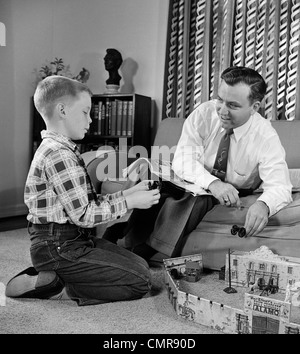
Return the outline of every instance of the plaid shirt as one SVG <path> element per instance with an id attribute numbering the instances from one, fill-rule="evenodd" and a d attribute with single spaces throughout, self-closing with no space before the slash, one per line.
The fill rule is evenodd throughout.
<path id="1" fill-rule="evenodd" d="M 115 219 L 121 217 L 126 214 L 127 210 L 125 199 L 121 192 L 103 196 L 96 194 L 86 170 L 82 157 L 81 157 L 76 144 L 70 139 L 62 135 L 49 131 L 43 131 L 41 133 L 43 140 L 36 152 L 34 157 L 26 180 L 24 198 L 25 203 L 29 209 L 27 220 L 35 224 L 44 224 L 52 222 L 63 224 L 68 223 L 75 224 L 81 227 L 91 228 L 98 224 L 104 223 Z"/>

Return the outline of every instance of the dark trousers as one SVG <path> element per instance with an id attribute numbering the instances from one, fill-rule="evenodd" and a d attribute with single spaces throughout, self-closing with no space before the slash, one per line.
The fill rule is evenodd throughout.
<path id="1" fill-rule="evenodd" d="M 155 205 L 148 209 L 135 209 L 132 214 L 128 222 L 128 226 L 124 232 L 133 244 L 146 243 L 157 251 L 171 257 L 179 256 L 190 232 L 194 230 L 205 215 L 209 211 L 217 204 L 217 200 L 213 197 L 209 195 L 197 196 L 196 197 L 191 194 L 177 188 L 168 182 L 163 182 L 159 204 Z"/>
<path id="2" fill-rule="evenodd" d="M 148 264 L 145 260 L 133 253 L 106 240 L 92 236 L 90 229 L 85 229 L 69 224 L 62 224 L 51 223 L 46 225 L 37 225 L 29 224 L 28 229 L 31 239 L 31 246 L 30 251 L 33 265 L 37 271 L 55 271 L 58 275 L 65 283 L 67 294 L 80 305 L 86 305 L 99 304 L 107 302 L 132 300 L 140 298 L 146 294 L 150 288 L 150 272 Z"/>

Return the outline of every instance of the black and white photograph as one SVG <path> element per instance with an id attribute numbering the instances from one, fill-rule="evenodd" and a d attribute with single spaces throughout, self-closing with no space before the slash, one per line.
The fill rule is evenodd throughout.
<path id="1" fill-rule="evenodd" d="M 135 351 L 153 349 L 197 351 L 204 347 L 200 335 L 235 334 L 300 334 L 300 0 L 0 0 L 0 334 L 99 334 L 98 349 Z"/>

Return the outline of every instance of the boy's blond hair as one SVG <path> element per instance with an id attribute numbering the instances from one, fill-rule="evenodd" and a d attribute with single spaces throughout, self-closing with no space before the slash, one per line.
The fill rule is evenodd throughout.
<path id="1" fill-rule="evenodd" d="M 76 80 L 68 78 L 63 76 L 53 75 L 46 78 L 39 82 L 35 91 L 34 96 L 34 103 L 37 110 L 41 115 L 45 119 L 49 119 L 52 117 L 54 108 L 57 103 L 63 100 L 73 100 L 78 97 L 81 92 L 86 92 L 92 97 L 92 91 L 84 84 Z"/>

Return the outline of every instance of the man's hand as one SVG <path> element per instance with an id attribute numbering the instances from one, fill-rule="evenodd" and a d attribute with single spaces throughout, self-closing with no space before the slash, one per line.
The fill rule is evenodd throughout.
<path id="1" fill-rule="evenodd" d="M 261 201 L 257 201 L 252 205 L 250 206 L 246 216 L 245 224 L 244 226 L 246 230 L 246 237 L 250 237 L 256 235 L 264 229 L 268 222 L 269 210 L 268 206 L 263 202 Z"/>
<path id="2" fill-rule="evenodd" d="M 141 190 L 135 191 L 132 193 L 125 195 L 123 191 L 123 194 L 126 200 L 128 210 L 129 209 L 135 209 L 133 208 L 142 209 L 146 209 L 150 208 L 153 204 L 158 204 L 160 197 L 160 193 L 158 189 L 153 189 L 155 190 Z"/>
<path id="3" fill-rule="evenodd" d="M 209 185 L 209 189 L 213 196 L 217 199 L 218 199 L 221 205 L 225 205 L 229 207 L 232 206 L 240 207 L 240 200 L 237 189 L 232 186 L 231 184 L 223 182 L 218 179 L 214 181 Z"/>

